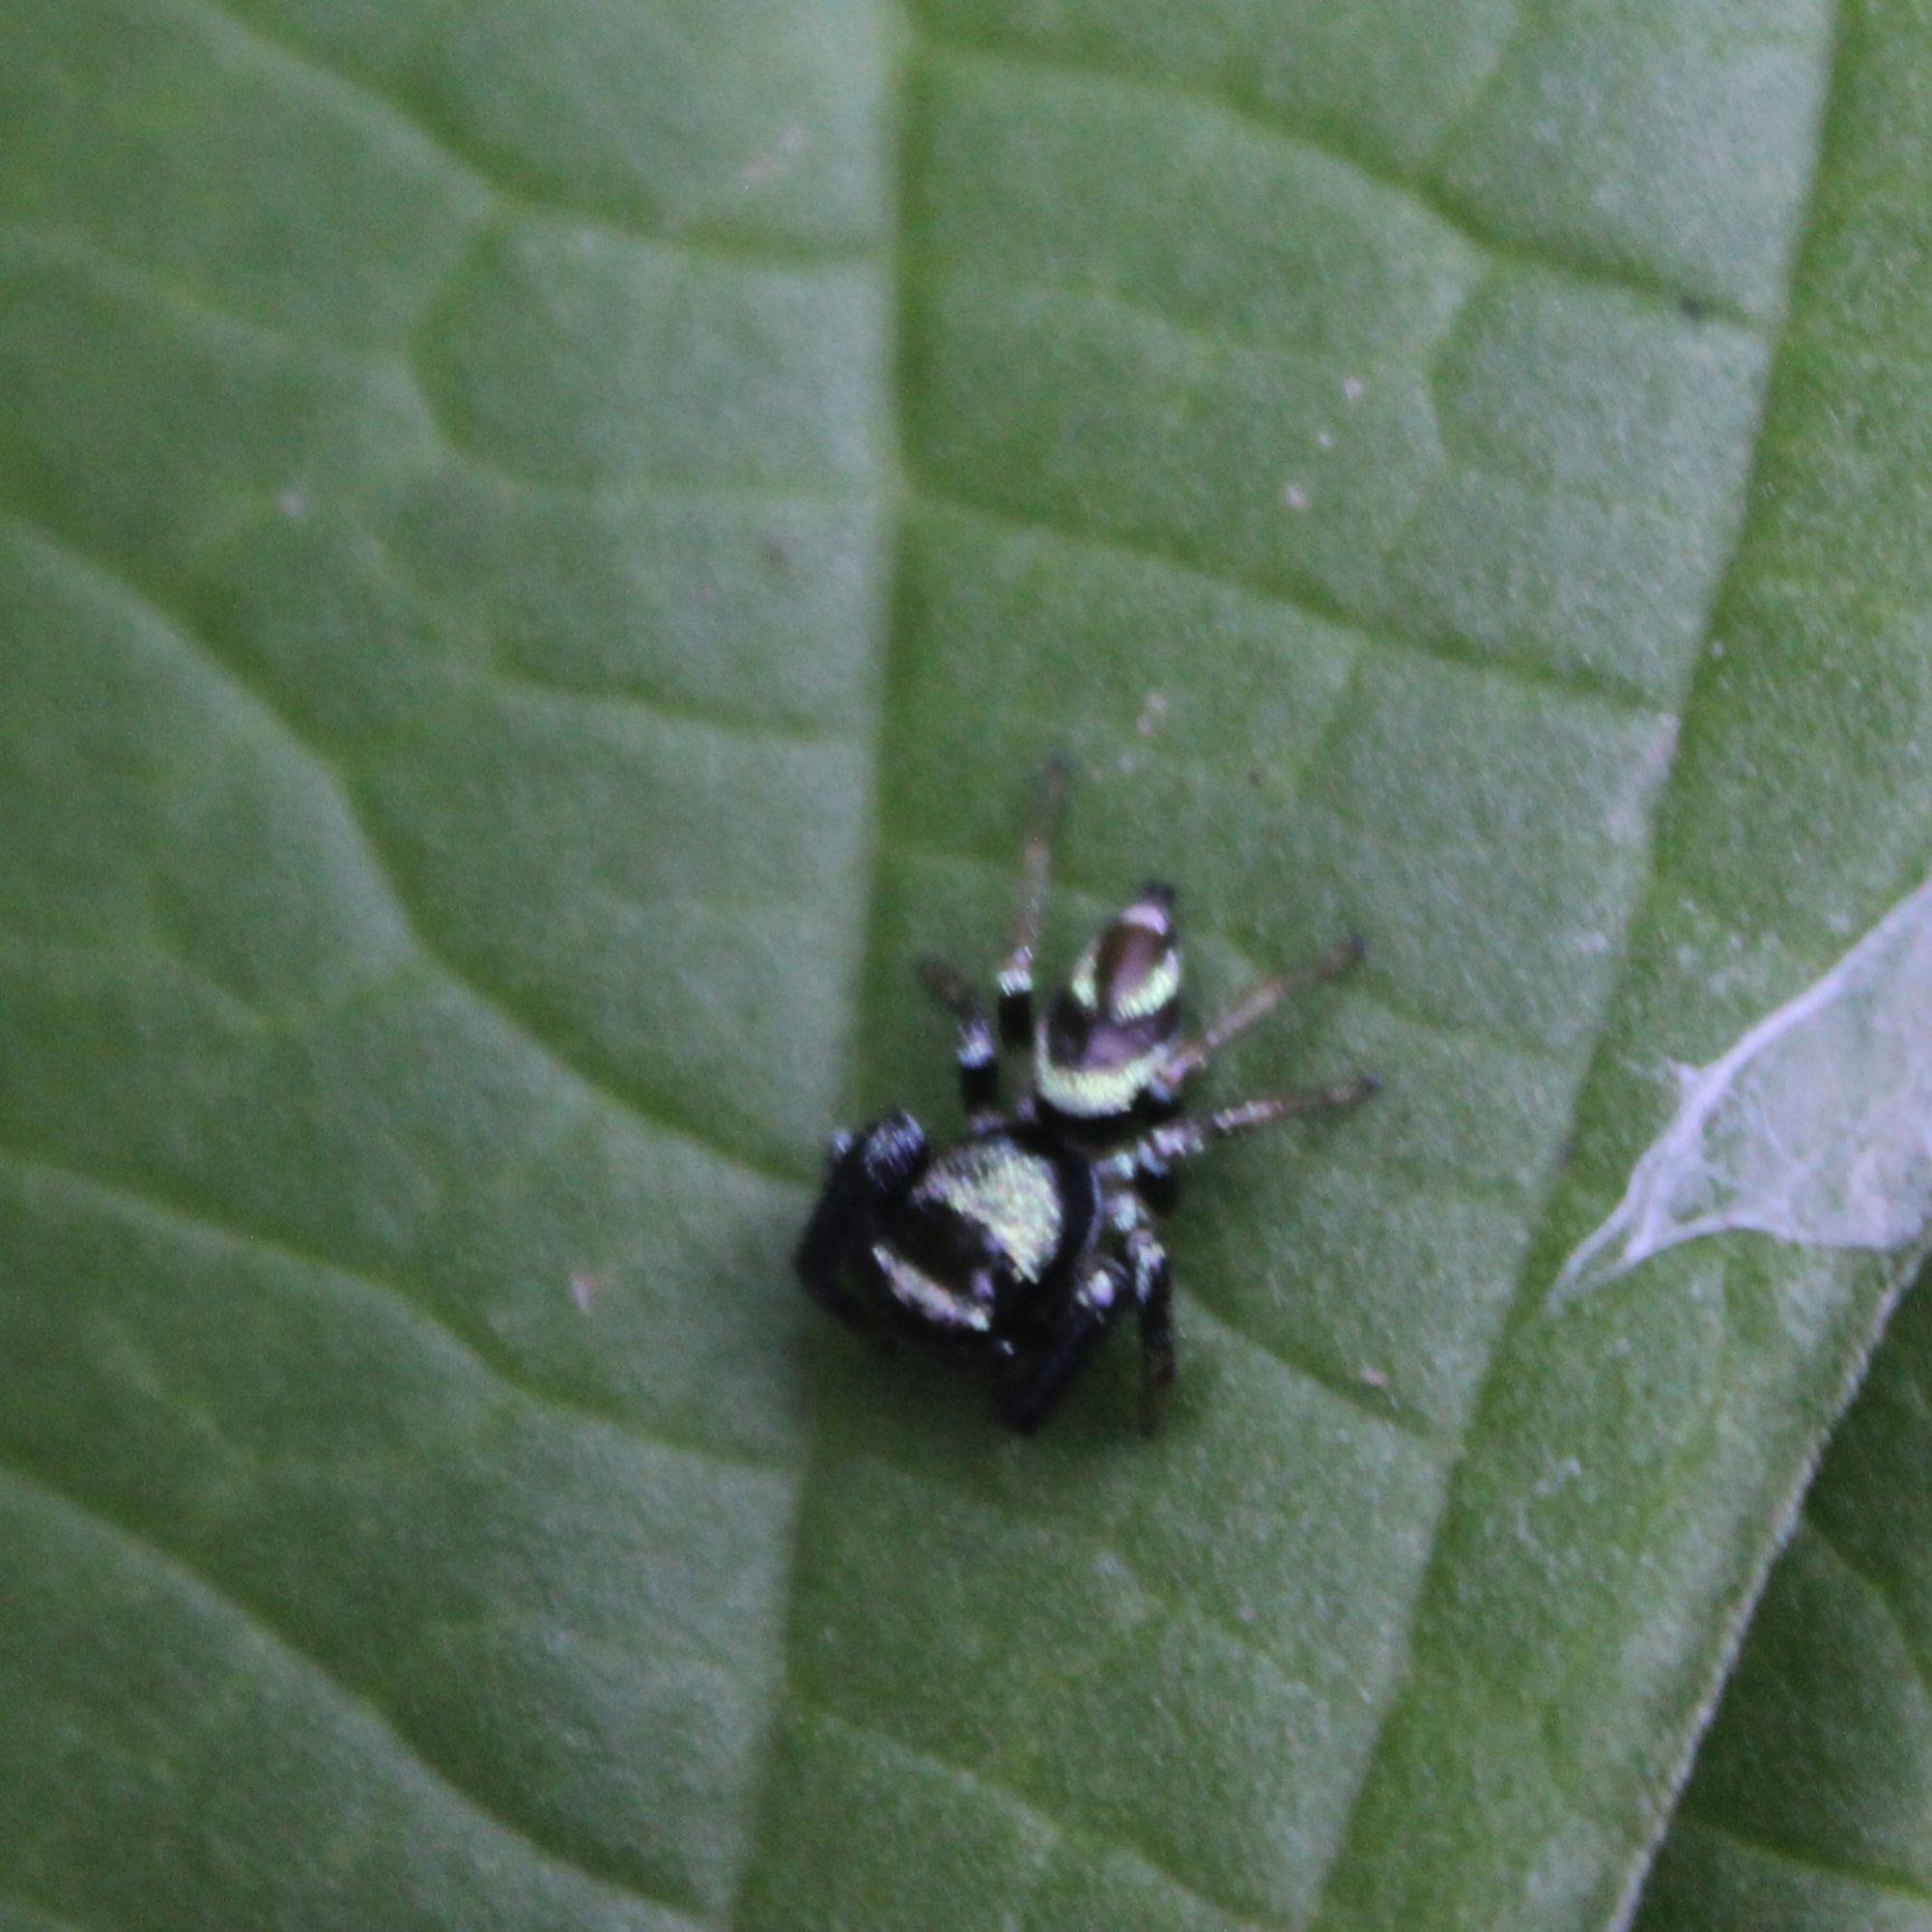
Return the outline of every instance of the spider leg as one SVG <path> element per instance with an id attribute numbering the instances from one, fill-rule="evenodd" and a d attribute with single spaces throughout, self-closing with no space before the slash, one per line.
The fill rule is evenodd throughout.
<path id="1" fill-rule="evenodd" d="M 961 1102 L 971 1126 L 977 1130 L 997 1117 L 1000 1104 L 1000 1068 L 993 1031 L 983 1001 L 963 975 L 942 960 L 928 954 L 919 961 L 918 972 L 923 984 L 952 1013 L 958 1029 L 956 1056 Z"/>
<path id="2" fill-rule="evenodd" d="M 1179 1204 L 1180 1179 L 1170 1160 L 1146 1153 L 1134 1164 L 1131 1179 L 1142 1202 L 1154 1214 L 1165 1216 L 1175 1212 Z"/>
<path id="3" fill-rule="evenodd" d="M 1003 1390 L 999 1404 L 1002 1419 L 1018 1433 L 1031 1434 L 1041 1425 L 1091 1358 L 1111 1325 L 1129 1305 L 1131 1286 L 1120 1263 L 1097 1257 L 1089 1264 L 1079 1285 L 1047 1334 L 1044 1344 L 1026 1365 L 1023 1374 Z"/>
<path id="4" fill-rule="evenodd" d="M 1042 925 L 1050 870 L 1052 844 L 1065 801 L 1070 767 L 1065 755 L 1056 753 L 1043 767 L 1034 814 L 1024 849 L 1022 886 L 1014 919 L 1009 952 L 997 975 L 999 1030 L 1006 1043 L 1016 1046 L 1030 1042 L 1033 1031 L 1033 970 Z"/>
<path id="5" fill-rule="evenodd" d="M 900 1111 L 879 1117 L 859 1133 L 839 1132 L 830 1146 L 824 1187 L 793 1255 L 793 1265 L 806 1291 L 837 1319 L 864 1334 L 876 1332 L 870 1299 L 854 1291 L 852 1265 L 875 1240 L 883 1212 L 913 1184 L 930 1160 L 929 1147 L 916 1121 Z"/>
<path id="6" fill-rule="evenodd" d="M 1345 1082 L 1298 1090 L 1235 1104 L 1201 1116 L 1181 1116 L 1152 1127 L 1136 1142 L 1108 1159 L 1107 1171 L 1116 1177 L 1140 1182 L 1144 1175 L 1162 1175 L 1170 1162 L 1195 1157 L 1216 1143 L 1287 1119 L 1353 1106 L 1370 1097 L 1381 1085 L 1378 1075 L 1365 1074 Z"/>
<path id="7" fill-rule="evenodd" d="M 1282 999 L 1336 978 L 1365 957 L 1366 946 L 1360 935 L 1351 935 L 1302 967 L 1263 980 L 1247 990 L 1201 1034 L 1174 1048 L 1160 1071 L 1160 1086 L 1169 1094 L 1178 1095 L 1180 1086 L 1233 1038 L 1268 1013 Z"/>
<path id="8" fill-rule="evenodd" d="M 1172 1278 L 1168 1257 L 1151 1227 L 1136 1227 L 1126 1239 L 1132 1291 L 1138 1316 L 1142 1354 L 1142 1382 L 1138 1415 L 1142 1429 L 1149 1434 L 1156 1428 L 1177 1373 L 1171 1314 Z"/>
<path id="9" fill-rule="evenodd" d="M 868 1228 L 865 1210 L 846 1194 L 829 1190 L 818 1205 L 794 1253 L 793 1267 L 809 1294 L 845 1326 L 874 1339 L 878 1333 L 873 1311 L 865 1298 L 853 1292 L 846 1266 L 851 1251 Z"/>

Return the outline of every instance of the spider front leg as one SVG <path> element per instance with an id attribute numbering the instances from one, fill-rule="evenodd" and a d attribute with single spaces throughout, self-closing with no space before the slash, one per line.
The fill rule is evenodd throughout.
<path id="1" fill-rule="evenodd" d="M 1297 970 L 1271 976 L 1249 988 L 1200 1035 L 1176 1046 L 1164 1063 L 1155 1088 L 1158 1097 L 1178 1103 L 1181 1086 L 1232 1039 L 1264 1016 L 1285 998 L 1335 979 L 1360 962 L 1366 956 L 1366 945 L 1359 935 L 1351 935 Z"/>
<path id="2" fill-rule="evenodd" d="M 1282 1120 L 1354 1106 L 1370 1097 L 1382 1085 L 1379 1076 L 1365 1073 L 1348 1081 L 1240 1102 L 1199 1116 L 1181 1116 L 1152 1127 L 1132 1146 L 1112 1157 L 1109 1170 L 1141 1185 L 1144 1176 L 1164 1176 L 1171 1162 L 1197 1156 L 1221 1140 L 1236 1137 Z"/>
<path id="3" fill-rule="evenodd" d="M 918 972 L 923 984 L 952 1011 L 958 1029 L 956 1057 L 961 1103 L 970 1126 L 978 1130 L 998 1118 L 1000 1103 L 1000 1068 L 993 1032 L 983 1002 L 964 976 L 942 960 L 927 954 L 919 961 Z"/>
<path id="4" fill-rule="evenodd" d="M 1041 1425 L 1092 1357 L 1110 1326 L 1128 1306 L 1131 1288 L 1125 1271 L 1114 1261 L 1096 1257 L 1089 1263 L 1081 1281 L 1049 1330 L 1042 1346 L 1000 1396 L 1001 1418 L 1017 1433 L 1032 1434 Z"/>
<path id="5" fill-rule="evenodd" d="M 1180 1112 L 1183 1086 L 1234 1038 L 1270 1012 L 1283 999 L 1343 975 L 1366 955 L 1366 942 L 1352 934 L 1299 968 L 1272 976 L 1252 985 L 1227 1008 L 1201 1033 L 1173 1046 L 1148 1089 L 1143 1113 L 1154 1122 L 1167 1122 Z M 1135 1174 L 1139 1191 L 1154 1213 L 1172 1213 L 1179 1202 L 1179 1178 L 1168 1159 L 1145 1151 Z"/>
<path id="6" fill-rule="evenodd" d="M 1033 970 L 1041 931 L 1050 871 L 1052 843 L 1064 804 L 1070 767 L 1064 754 L 1055 753 L 1045 765 L 1024 852 L 1022 884 L 1009 952 L 997 975 L 999 1027 L 1002 1037 L 1009 1047 L 1029 1044 L 1033 1035 Z"/>

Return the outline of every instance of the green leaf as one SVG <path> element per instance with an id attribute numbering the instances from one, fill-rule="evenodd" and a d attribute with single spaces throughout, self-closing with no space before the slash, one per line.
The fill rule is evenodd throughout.
<path id="1" fill-rule="evenodd" d="M 1778 1539 L 1908 1263 L 1734 1238 L 1690 1246 L 1555 1316 L 1543 1293 L 1669 1111 L 1672 1061 L 1706 1061 L 1824 968 L 1926 870 L 1925 333 L 1932 31 L 1904 0 L 1607 0 L 1531 12 L 1495 0 L 927 0 L 902 18 L 878 0 L 14 0 L 0 23 L 0 1927 L 1601 1927 L 1624 1912 Z M 1055 960 L 1149 872 L 1179 881 L 1197 1005 L 1358 928 L 1370 967 L 1228 1054 L 1218 1097 L 1374 1065 L 1390 1083 L 1370 1111 L 1222 1151 L 1173 1225 L 1184 1354 L 1167 1430 L 1137 1438 L 1125 1337 L 1037 1441 L 1002 1438 L 974 1385 L 828 1331 L 784 1265 L 831 1126 L 889 1098 L 953 1122 L 947 1034 L 907 970 L 927 947 L 978 967 L 998 950 L 1034 768 L 1057 745 L 1080 767 L 1050 931 Z"/>
<path id="2" fill-rule="evenodd" d="M 1932 1298 L 1918 1292 L 1902 1309 L 1810 1492 L 1800 1524 L 1773 1573 L 1723 1702 L 1673 1821 L 1638 1921 L 1640 1932 L 1923 1932 L 1932 1917 Z"/>

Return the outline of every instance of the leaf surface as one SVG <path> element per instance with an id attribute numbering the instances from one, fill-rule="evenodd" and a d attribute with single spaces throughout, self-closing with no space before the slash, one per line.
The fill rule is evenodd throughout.
<path id="1" fill-rule="evenodd" d="M 1622 1912 L 1763 1572 L 1903 1266 L 1741 1240 L 1691 1248 L 1552 1320 L 1541 1293 L 1668 1111 L 1670 1060 L 1705 1060 L 1836 955 L 1924 870 L 1923 313 L 1926 23 L 1902 0 L 1828 14 L 1816 0 L 1630 0 L 1585 7 L 932 0 L 903 18 L 867 0 L 18 0 L 0 26 L 0 1925 L 364 1926 L 1603 1926 Z M 1151 872 L 1179 883 L 1197 1005 L 1359 928 L 1370 967 L 1229 1052 L 1217 1097 L 1375 1065 L 1390 1083 L 1370 1111 L 1222 1151 L 1172 1226 L 1184 1321 L 1179 1397 L 1160 1438 L 1133 1437 L 1126 1337 L 1037 1441 L 998 1437 L 976 1387 L 825 1332 L 784 1268 L 828 1128 L 888 1099 L 952 1121 L 947 1036 L 908 971 L 926 948 L 979 969 L 1000 947 L 1034 768 L 1062 745 L 1081 771 L 1057 876 L 1051 960 Z"/>
<path id="2" fill-rule="evenodd" d="M 1773 1573 L 1646 1893 L 1639 1932 L 1841 1931 L 1916 1932 L 1932 1923 L 1932 1585 L 1926 1556 L 1932 1546 L 1932 1299 L 1916 1292 L 1895 1320 L 1806 1499 L 1803 1518 Z"/>

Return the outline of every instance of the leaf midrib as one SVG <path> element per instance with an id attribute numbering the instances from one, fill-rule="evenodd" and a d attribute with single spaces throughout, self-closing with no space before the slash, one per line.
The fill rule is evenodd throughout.
<path id="1" fill-rule="evenodd" d="M 1456 639 L 1391 634 L 1385 626 L 1370 627 L 1312 584 L 1259 583 L 1151 542 L 1069 527 L 974 501 L 919 474 L 907 452 L 894 444 L 883 461 L 892 540 L 876 651 L 879 702 L 874 725 L 870 880 L 866 943 L 854 981 L 852 1037 L 864 1024 L 863 995 L 886 937 L 881 913 L 891 841 L 881 821 L 878 757 L 891 733 L 895 624 L 891 580 L 896 573 L 905 523 L 923 507 L 948 509 L 1047 534 L 1065 542 L 1154 560 L 1264 597 L 1354 633 L 1366 643 L 1406 650 L 1534 687 L 1551 687 L 1562 696 L 1685 723 L 1706 685 L 1711 620 L 1725 601 L 1755 508 L 1754 485 L 1765 412 L 1776 383 L 1796 268 L 1802 258 L 1824 157 L 1823 128 L 1828 123 L 1839 76 L 1839 35 L 1832 32 L 1821 128 L 1805 207 L 1784 265 L 1784 309 L 1771 325 L 1662 279 L 1566 256 L 1561 249 L 1528 249 L 1483 233 L 1466 210 L 1450 207 L 1396 174 L 1365 166 L 1359 157 L 1208 88 L 1161 82 L 1022 50 L 962 46 L 934 39 L 917 27 L 909 11 L 895 15 L 893 99 L 901 112 L 908 98 L 907 75 L 920 55 L 1017 62 L 1191 99 L 1308 149 L 1418 203 L 1496 264 L 1529 267 L 1681 311 L 1686 301 L 1697 300 L 1709 314 L 1766 341 L 1765 374 L 1743 497 L 1719 570 L 1715 573 L 1699 625 L 1700 649 L 1674 706 L 1663 708 L 1605 673 L 1554 670 Z M 1328 1919 L 1334 1876 L 1351 1857 L 1361 1796 L 1384 1752 L 1391 1720 L 1414 1674 L 1416 1615 L 1436 1580 L 1442 1559 L 1441 1525 L 1455 1505 L 1461 1466 L 1479 1438 L 1495 1395 L 1492 1382 L 1514 1329 L 1534 1313 L 1533 1286 L 1543 1268 L 1551 1204 L 1563 1183 L 1553 1173 L 1524 1205 L 1527 1236 L 1503 1320 L 1484 1362 L 1465 1428 L 1450 1451 L 1456 1466 L 1442 1489 L 1425 1557 L 1406 1605 L 1392 1689 L 1371 1719 L 1370 1743 L 1340 1818 L 1331 1857 L 1312 1894 L 1308 1922 L 1318 1926 Z M 1603 1020 L 1615 1004 L 1630 955 L 1629 934 L 1643 918 L 1660 874 L 1657 830 L 1670 791 L 1668 778 L 1651 792 L 1644 827 L 1644 848 L 1619 947 L 1619 971 L 1603 992 L 1591 1049 L 1576 1075 L 1567 1108 L 1572 1129 L 1596 1074 L 1603 1048 Z M 755 1870 L 770 1840 L 776 1746 L 783 1713 L 810 1716 L 814 1707 L 795 1690 L 791 1666 L 796 1595 L 788 1589 L 777 1706 L 744 1870 Z M 902 368 L 908 243 L 898 223 L 904 201 L 909 131 L 901 127 L 895 139 L 894 223 L 883 255 L 896 293 L 893 430 L 907 418 Z M 824 1439 L 815 1416 L 810 1420 L 794 1528 L 800 1537 L 810 1515 L 808 1499 L 823 1475 Z M 1677 1780 L 1632 1835 L 1639 1861 L 1632 1876 L 1640 1877 L 1662 1816 L 1690 1767 L 1693 1730 L 1687 1738 Z M 1022 1793 L 1008 1793 L 1014 1803 L 1049 1823 L 1064 1839 L 1081 1840 Z M 1234 1909 L 1166 1871 L 1167 1881 L 1224 1914 Z M 1512 1050 L 1549 1051 L 1543 1042 L 1510 1038 Z M 1619 1922 L 1634 1905 L 1635 1886 L 1627 1884 Z M 1759 1583 L 1779 1539 L 1767 1538 Z M 1733 1645 L 1746 1622 L 1743 1605 L 1734 1621 Z M 800 1565 L 796 1544 L 786 1575 L 795 1578 Z M 1728 1646 L 1715 1663 L 1719 1677 L 1728 1665 Z M 929 1478 L 901 1471 L 906 1480 L 929 1486 Z M 1134 1857 L 1151 1863 L 1142 1847 L 1125 1846 Z M 957 1773 L 979 1783 L 987 1782 L 982 1773 Z M 972 854 L 945 854 L 959 861 L 978 862 Z M 916 1749 L 895 1737 L 895 1748 Z"/>

